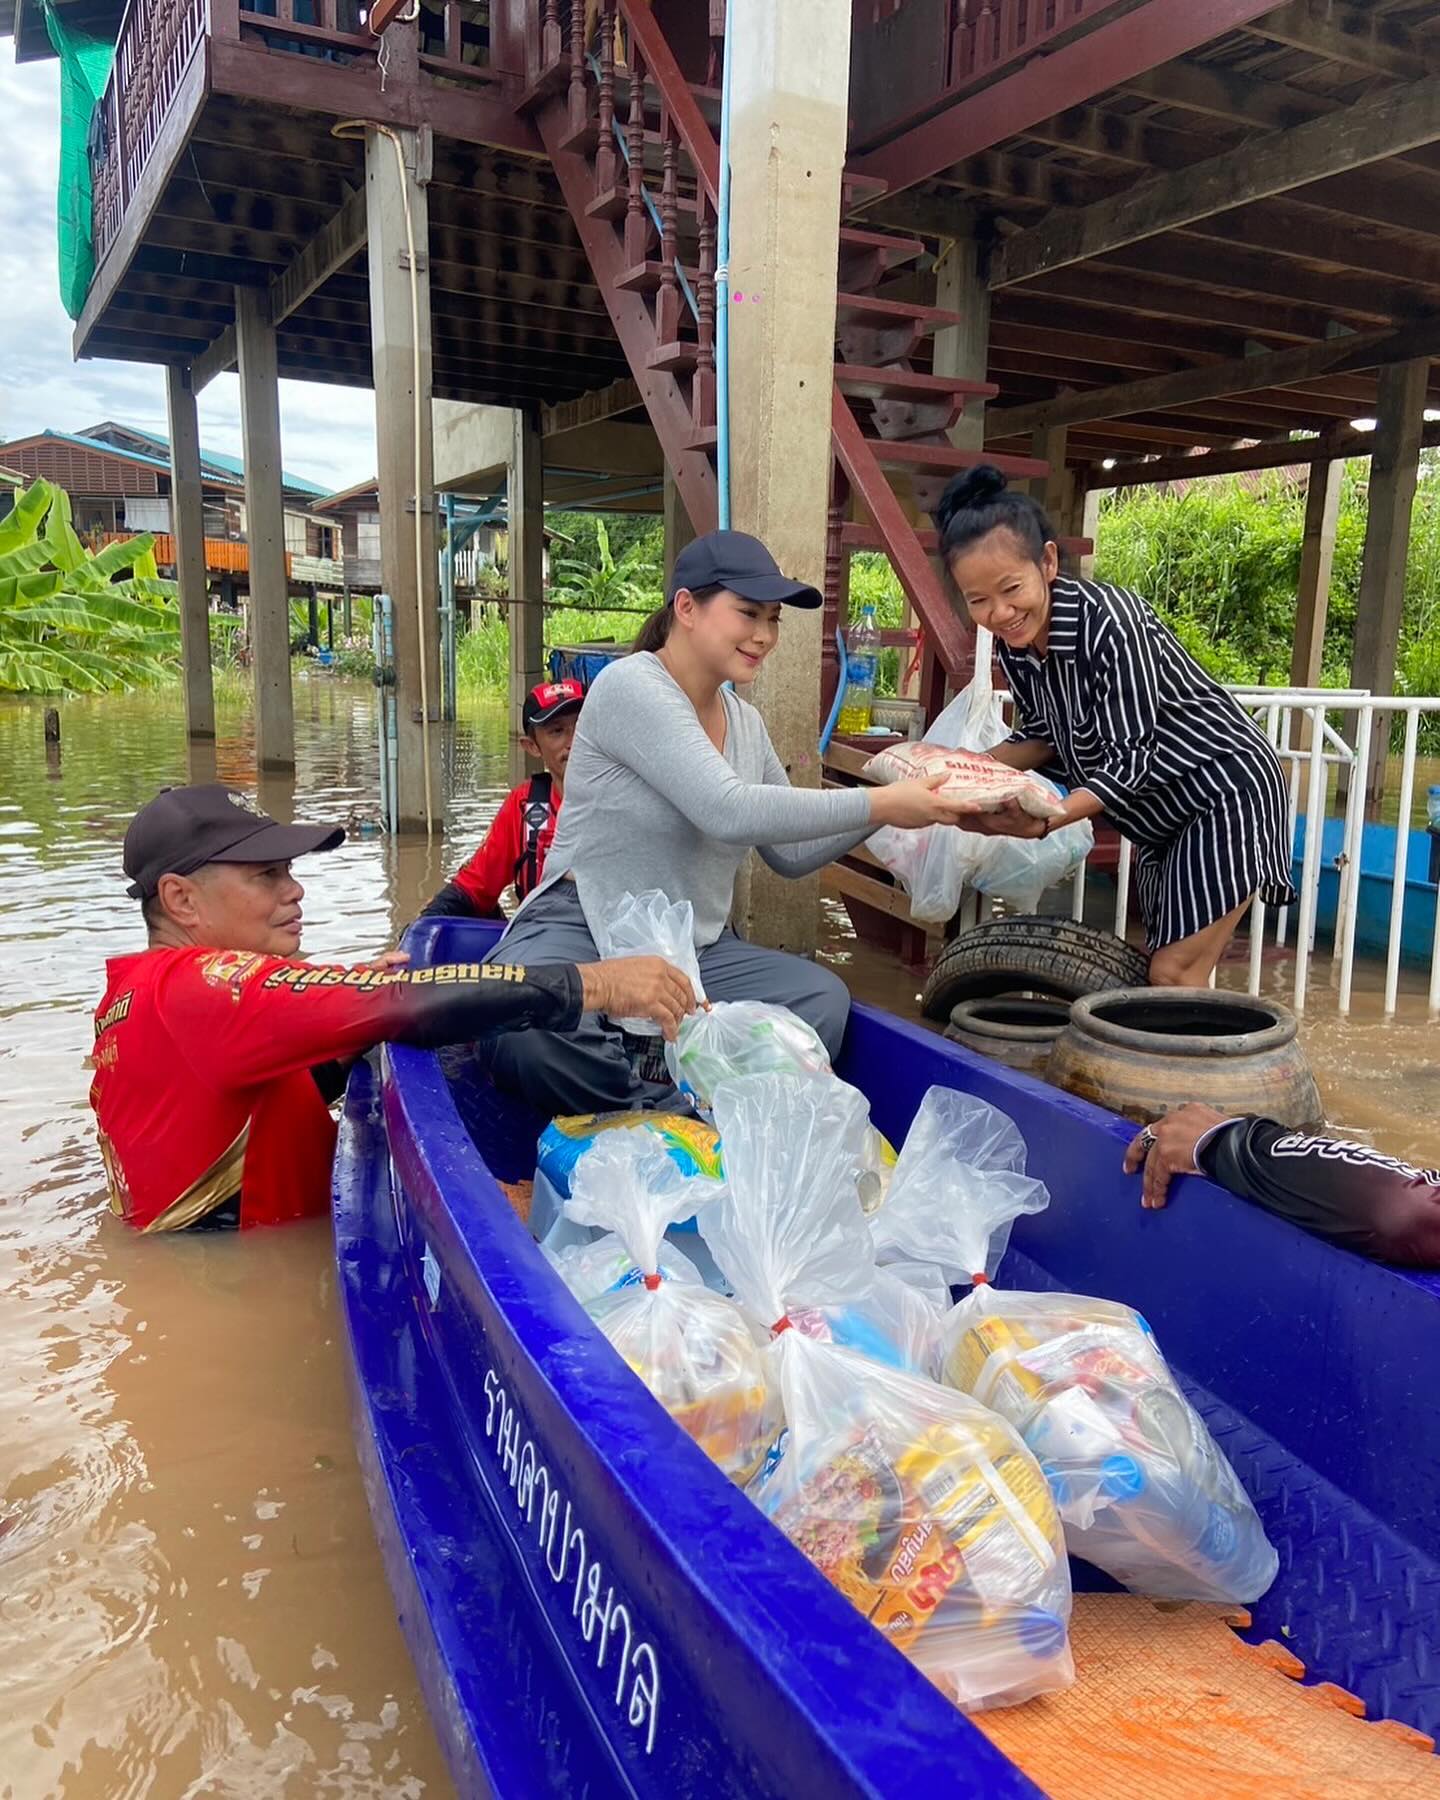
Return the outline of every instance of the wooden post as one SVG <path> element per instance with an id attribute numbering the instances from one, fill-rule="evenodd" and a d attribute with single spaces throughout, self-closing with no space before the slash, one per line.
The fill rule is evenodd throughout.
<path id="1" fill-rule="evenodd" d="M 936 264 L 936 306 L 960 314 L 960 323 L 935 333 L 933 368 L 934 374 L 983 382 L 987 379 L 990 323 L 990 291 L 986 275 L 986 248 L 978 237 L 972 235 L 954 239 Z M 922 659 L 919 688 L 928 724 L 944 705 L 948 684 L 932 649 Z M 956 448 L 983 449 L 985 433 L 985 403 L 973 397 L 948 435 Z M 973 671 L 973 666 L 953 672 L 953 681 L 958 691 Z M 949 578 L 937 556 L 935 564 L 939 578 L 949 593 Z"/>
<path id="2" fill-rule="evenodd" d="M 1316 687 L 1320 684 L 1329 595 L 1344 465 L 1340 460 L 1310 464 L 1297 587 L 1297 604 L 1289 684 L 1294 687 Z M 1311 736 L 1309 714 L 1301 711 L 1292 714 L 1293 747 L 1308 750 Z"/>
<path id="3" fill-rule="evenodd" d="M 1098 545 L 1099 520 L 1103 490 L 1087 486 L 1083 493 L 1083 504 L 1078 508 L 1080 523 L 1080 536 L 1090 541 L 1093 547 Z M 1077 573 L 1082 580 L 1093 580 L 1095 576 L 1096 552 L 1094 548 L 1088 553 L 1078 559 Z"/>
<path id="4" fill-rule="evenodd" d="M 1031 484 L 1032 496 L 1040 502 L 1058 532 L 1068 536 L 1067 524 L 1073 487 L 1066 464 L 1068 428 L 1060 426 L 1039 426 L 1031 433 L 1031 455 L 1046 460 L 1049 465 L 1048 475 L 1034 479 Z"/>
<path id="5" fill-rule="evenodd" d="M 737 526 L 763 539 L 786 574 L 823 588 L 832 460 L 830 439 L 835 327 L 835 276 L 849 88 L 850 0 L 812 0 L 803 8 L 761 0 L 729 0 L 726 29 L 732 35 L 731 242 L 731 317 L 732 515 Z M 777 752 L 795 785 L 820 785 L 818 747 L 822 612 L 785 608 L 781 640 L 754 688 Z M 737 894 L 737 922 L 754 940 L 802 954 L 814 953 L 819 929 L 818 880 L 787 882 L 755 867 L 746 897 Z"/>
<path id="6" fill-rule="evenodd" d="M 216 732 L 208 618 L 208 599 L 197 408 L 189 368 L 171 365 L 166 368 L 168 422 L 171 451 L 171 529 L 174 536 L 187 735 L 212 739 Z"/>
<path id="7" fill-rule="evenodd" d="M 237 359 L 240 382 L 250 600 L 250 649 L 255 698 L 256 763 L 260 769 L 289 769 L 295 767 L 293 701 L 290 677 L 288 583 L 285 557 L 276 336 L 267 316 L 264 292 L 239 286 L 235 291 Z"/>
<path id="8" fill-rule="evenodd" d="M 418 133 L 404 128 L 393 135 L 372 129 L 366 137 L 366 188 L 370 306 L 377 431 L 382 584 L 394 607 L 399 829 L 429 829 L 442 820 L 438 571 L 433 466 L 428 207 L 427 188 L 417 172 Z"/>
<path id="9" fill-rule="evenodd" d="M 1400 633 L 1413 501 L 1416 489 L 1430 361 L 1422 358 L 1381 369 L 1378 382 L 1377 424 L 1370 473 L 1367 522 L 1351 669 L 1351 685 L 1381 695 L 1392 694 Z M 1391 721 L 1386 716 L 1376 720 L 1372 744 L 1367 809 L 1374 811 L 1383 791 Z"/>
<path id="10" fill-rule="evenodd" d="M 508 470 L 509 562 L 510 709 L 512 737 L 518 738 L 523 732 L 522 707 L 527 692 L 544 678 L 544 530 L 542 442 L 538 414 L 532 409 L 516 409 L 513 414 L 512 452 Z"/>
<path id="11" fill-rule="evenodd" d="M 990 291 L 983 269 L 984 248 L 976 237 L 954 239 L 936 264 L 936 306 L 960 314 L 961 324 L 944 328 L 934 335 L 934 374 L 983 382 L 987 379 L 990 317 Z M 984 445 L 985 407 L 983 400 L 968 399 L 963 414 L 948 434 L 956 448 L 980 449 Z"/>
<path id="12" fill-rule="evenodd" d="M 676 557 L 692 541 L 696 535 L 670 466 L 667 461 L 664 474 L 663 504 L 664 534 L 664 549 L 663 553 L 664 581 L 667 592 Z"/>

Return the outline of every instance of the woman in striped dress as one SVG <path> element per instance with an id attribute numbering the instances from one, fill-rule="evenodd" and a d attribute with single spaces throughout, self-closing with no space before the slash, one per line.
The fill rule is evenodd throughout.
<path id="1" fill-rule="evenodd" d="M 1278 905 L 1293 900 L 1287 785 L 1277 756 L 1233 698 L 1203 671 L 1146 603 L 1129 590 L 1060 576 L 1053 530 L 1041 507 L 1027 495 L 1009 491 L 1000 471 L 983 464 L 950 482 L 936 515 L 946 567 L 973 622 L 992 631 L 1014 697 L 1016 730 L 993 754 L 1009 766 L 1046 772 L 1070 788 L 1061 816 L 1039 822 L 1012 808 L 977 819 L 975 829 L 1028 837 L 1104 813 L 1135 846 L 1134 868 L 1155 986 L 1202 986 L 1207 982 L 1253 897 Z"/>

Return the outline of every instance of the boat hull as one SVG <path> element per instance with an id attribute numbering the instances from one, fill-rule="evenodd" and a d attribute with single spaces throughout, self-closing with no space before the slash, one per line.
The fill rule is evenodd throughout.
<path id="1" fill-rule="evenodd" d="M 406 1635 L 462 1794 L 911 1795 L 920 1781 L 947 1795 L 1026 1796 L 1038 1791 L 854 1612 L 716 1470 L 637 1383 L 550 1270 L 495 1183 L 532 1173 L 537 1118 L 501 1105 L 463 1059 L 392 1047 L 379 1101 L 368 1069 L 353 1078 L 337 1165 L 337 1231 L 367 1485 Z M 1030 1169 L 1052 1187 L 1050 1211 L 1018 1225 L 1004 1281 L 1107 1295 L 1142 1309 L 1252 1495 L 1281 1554 L 1282 1578 L 1255 1610 L 1256 1626 L 1382 1713 L 1434 1730 L 1440 1703 L 1427 1669 L 1440 1665 L 1435 1596 L 1440 1595 L 1440 1422 L 1428 1398 L 1440 1357 L 1440 1283 L 1367 1265 L 1196 1179 L 1182 1185 L 1165 1214 L 1145 1214 L 1118 1164 L 1130 1129 L 1111 1115 L 875 1011 L 856 1007 L 840 1071 L 868 1092 L 879 1129 L 898 1141 L 930 1084 L 959 1086 L 1009 1111 L 1030 1143 Z M 474 924 L 433 920 L 407 940 L 417 961 L 473 957 L 482 951 Z M 1104 1583 L 1077 1565 L 1079 1585 Z"/>

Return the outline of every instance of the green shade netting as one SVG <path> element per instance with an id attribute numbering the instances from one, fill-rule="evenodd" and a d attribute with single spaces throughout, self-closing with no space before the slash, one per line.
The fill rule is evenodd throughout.
<path id="1" fill-rule="evenodd" d="M 61 74 L 61 126 L 57 212 L 59 286 L 63 305 L 71 319 L 80 317 L 94 272 L 91 168 L 89 147 L 98 104 L 104 90 L 114 57 L 114 44 L 67 23 L 62 12 L 42 0 L 48 35 L 59 59 Z"/>

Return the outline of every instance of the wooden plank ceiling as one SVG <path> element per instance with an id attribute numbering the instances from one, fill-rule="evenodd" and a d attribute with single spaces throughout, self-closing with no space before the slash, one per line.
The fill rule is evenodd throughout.
<path id="1" fill-rule="evenodd" d="M 1064 392 L 1102 388 L 1330 337 L 1434 319 L 1440 355 L 1440 146 L 1439 141 L 1225 211 L 993 291 L 990 377 L 1001 389 L 991 413 L 1040 402 Z M 1308 7 L 1301 0 L 948 169 L 942 177 L 869 204 L 866 218 L 930 236 L 976 228 L 1002 244 L 1057 210 L 1084 208 L 1171 172 L 1440 74 L 1440 11 L 1431 0 L 1376 0 L 1367 6 Z M 1375 376 L 1365 373 L 1201 401 L 1071 427 L 1069 460 L 1089 462 L 1317 430 L 1375 412 Z M 989 439 L 998 450 L 1028 449 L 1027 437 Z"/>
<path id="2" fill-rule="evenodd" d="M 511 405 L 552 403 L 605 386 L 629 373 L 568 212 L 546 163 L 437 137 L 429 196 L 434 385 L 437 397 Z M 205 103 L 193 135 L 152 216 L 132 265 L 87 339 L 86 354 L 158 362 L 195 359 L 234 320 L 234 284 L 263 285 L 285 270 L 364 178 L 361 144 L 332 137 L 330 116 L 251 105 L 216 95 Z M 281 375 L 355 386 L 371 384 L 367 266 L 363 249 L 282 323 L 278 336 Z"/>

